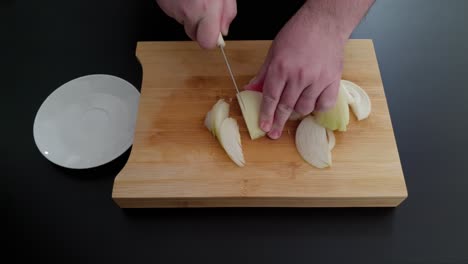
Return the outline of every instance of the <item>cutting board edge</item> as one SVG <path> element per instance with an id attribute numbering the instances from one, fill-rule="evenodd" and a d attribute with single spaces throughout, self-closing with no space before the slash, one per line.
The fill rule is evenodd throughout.
<path id="1" fill-rule="evenodd" d="M 158 204 L 171 204 L 175 202 L 179 202 L 188 203 L 192 200 L 202 201 L 208 203 L 215 203 L 219 200 L 226 200 L 224 203 L 228 204 L 236 200 L 240 201 L 239 205 L 231 206 L 232 207 L 248 207 L 250 202 L 257 203 L 261 206 L 274 206 L 268 203 L 281 204 L 284 200 L 288 207 L 310 207 L 308 203 L 303 206 L 295 206 L 294 202 L 308 201 L 312 204 L 319 203 L 322 201 L 334 201 L 340 204 L 346 204 L 346 201 L 356 199 L 360 200 L 363 205 L 368 204 L 372 204 L 372 201 L 383 201 L 388 200 L 397 207 L 408 195 L 406 181 L 400 165 L 399 177 L 392 183 L 399 186 L 384 195 L 379 196 L 372 192 L 362 193 L 358 196 L 348 193 L 335 191 L 330 193 L 322 192 L 311 193 L 311 195 L 300 195 L 276 196 L 264 195 L 255 196 L 245 193 L 243 196 L 241 190 L 237 193 L 233 195 L 228 193 L 218 193 L 218 195 L 210 197 L 196 195 L 196 196 L 173 194 L 175 195 L 162 194 L 157 190 L 153 193 L 149 193 L 144 189 L 149 186 L 147 184 L 143 189 L 141 183 L 124 180 L 135 175 L 133 164 L 127 163 L 114 180 L 112 191 L 112 197 L 119 205 L 122 203 L 137 203 L 147 200 L 159 207 Z M 314 205 L 313 207 L 322 207 L 327 206 L 328 202 L 323 205 Z M 193 207 L 191 206 L 162 206 L 165 207 Z M 128 206 L 120 206 L 125 209 Z M 210 206 L 199 206 L 202 207 L 212 207 Z M 130 206 L 134 208 L 139 206 Z M 347 207 L 347 205 L 342 206 Z"/>
<path id="2" fill-rule="evenodd" d="M 133 198 L 113 197 L 114 202 L 121 208 L 210 208 L 233 207 L 295 207 L 299 208 L 340 207 L 396 207 L 406 200 L 407 196 L 393 196 L 391 197 L 365 197 L 349 199 L 344 197 L 338 198 L 291 198 L 287 199 L 283 198 L 265 198 L 251 197 L 247 198 L 231 197 L 221 198 L 217 197 L 213 198 Z"/>
<path id="3" fill-rule="evenodd" d="M 143 46 L 148 45 L 152 45 L 152 43 L 159 43 L 157 44 L 161 46 L 157 48 L 159 48 L 163 49 L 168 48 L 172 49 L 173 48 L 173 44 L 178 44 L 182 43 L 190 45 L 190 48 L 199 49 L 200 49 L 199 45 L 194 41 L 189 40 L 183 41 L 153 41 L 149 40 L 151 41 L 139 41 L 138 40 L 136 49 L 137 53 Z M 224 42 L 228 43 L 232 43 L 241 42 L 245 44 L 253 44 L 261 42 L 268 43 L 272 43 L 273 39 L 263 39 L 253 40 L 245 39 L 247 40 L 242 40 L 238 39 L 240 40 L 227 40 Z M 365 38 L 353 38 L 348 40 L 349 41 L 360 41 L 369 42 L 373 43 L 373 39 Z M 373 45 L 372 48 L 374 48 Z"/>

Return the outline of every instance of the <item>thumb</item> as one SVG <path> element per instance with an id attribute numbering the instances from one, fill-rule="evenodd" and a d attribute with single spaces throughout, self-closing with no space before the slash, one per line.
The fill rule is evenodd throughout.
<path id="1" fill-rule="evenodd" d="M 219 34 L 220 30 L 220 26 L 218 17 L 204 17 L 199 22 L 196 34 L 196 39 L 200 46 L 204 49 L 211 49 L 216 47 L 217 41 Z"/>
<path id="2" fill-rule="evenodd" d="M 218 37 L 221 30 L 221 17 L 222 5 L 221 1 L 214 1 L 207 12 L 207 14 L 198 21 L 196 33 L 196 39 L 200 46 L 205 49 L 211 49 L 216 47 Z"/>
<path id="3" fill-rule="evenodd" d="M 233 20 L 237 14 L 237 11 L 236 0 L 228 0 L 224 2 L 222 18 L 222 23 L 221 30 L 223 35 L 226 36 L 228 35 L 229 27 Z"/>

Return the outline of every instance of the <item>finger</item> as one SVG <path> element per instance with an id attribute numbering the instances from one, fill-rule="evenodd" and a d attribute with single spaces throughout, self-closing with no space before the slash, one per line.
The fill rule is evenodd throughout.
<path id="1" fill-rule="evenodd" d="M 265 85 L 263 91 L 263 95 L 261 107 L 260 118 L 260 128 L 265 132 L 269 132 L 271 129 L 274 117 L 275 112 L 286 81 L 284 77 L 273 67 L 270 67 L 265 76 Z"/>
<path id="2" fill-rule="evenodd" d="M 252 90 L 262 92 L 264 84 L 265 78 L 266 73 L 271 61 L 272 53 L 271 48 L 270 48 L 264 61 L 259 71 L 255 77 L 243 88 L 246 90 Z"/>
<path id="3" fill-rule="evenodd" d="M 319 87 L 315 84 L 311 84 L 305 89 L 304 89 L 295 105 L 294 110 L 300 114 L 303 115 L 307 115 L 314 111 L 315 106 L 317 99 L 320 94 L 322 90 L 318 88 Z"/>
<path id="4" fill-rule="evenodd" d="M 264 81 L 264 76 L 263 78 L 262 76 L 263 80 L 259 82 L 254 82 L 252 79 L 245 87 L 244 85 L 244 90 L 249 90 L 261 92 L 263 91 Z"/>
<path id="5" fill-rule="evenodd" d="M 187 21 L 183 21 L 183 25 L 186 33 L 189 38 L 195 41 L 196 41 L 196 33 L 197 25 L 189 20 L 185 20 Z"/>
<path id="6" fill-rule="evenodd" d="M 230 25 L 237 14 L 237 9 L 236 0 L 228 0 L 224 1 L 222 20 L 222 30 L 221 30 L 223 35 L 226 36 L 228 35 Z"/>
<path id="7" fill-rule="evenodd" d="M 324 111 L 328 110 L 333 107 L 336 103 L 337 96 L 339 91 L 340 81 L 339 79 L 338 79 L 325 88 L 320 95 L 317 100 L 316 107 L 315 111 Z"/>
<path id="8" fill-rule="evenodd" d="M 295 85 L 291 82 L 288 81 L 282 93 L 281 98 L 276 109 L 273 123 L 271 131 L 268 134 L 269 138 L 276 139 L 281 136 L 284 126 L 289 118 L 298 99 L 301 94 L 302 89 L 298 89 L 297 84 Z"/>
<path id="9" fill-rule="evenodd" d="M 210 8 L 207 12 L 206 16 L 202 17 L 198 22 L 196 33 L 196 39 L 200 46 L 205 49 L 211 49 L 216 47 L 219 34 L 221 31 L 221 11 L 222 5 L 221 1 L 213 1 Z"/>

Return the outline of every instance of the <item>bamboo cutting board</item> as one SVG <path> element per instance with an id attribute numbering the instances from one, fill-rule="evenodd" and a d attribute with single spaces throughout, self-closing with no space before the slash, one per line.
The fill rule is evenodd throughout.
<path id="1" fill-rule="evenodd" d="M 282 136 L 276 142 L 265 137 L 254 141 L 250 139 L 235 96 L 235 91 L 219 50 L 205 51 L 192 42 L 139 42 L 137 49 L 137 55 L 143 67 L 143 82 L 133 148 L 127 164 L 115 179 L 112 197 L 120 207 L 363 207 L 376 206 L 395 207 L 407 197 L 406 188 L 372 40 L 350 40 L 346 46 L 343 78 L 355 82 L 367 91 L 371 99 L 373 111 L 368 119 L 359 122 L 352 116 L 347 133 L 336 133 L 336 146 L 333 150 L 333 167 L 321 170 L 316 169 L 302 160 L 295 147 L 295 131 L 299 121 L 289 121 Z M 246 163 L 244 168 L 237 167 L 228 157 L 217 141 L 203 125 L 205 115 L 219 98 L 225 98 L 231 107 L 230 116 L 236 118 L 239 124 Z M 267 53 L 271 41 L 227 41 L 226 50 L 239 85 L 243 86 L 255 75 Z"/>

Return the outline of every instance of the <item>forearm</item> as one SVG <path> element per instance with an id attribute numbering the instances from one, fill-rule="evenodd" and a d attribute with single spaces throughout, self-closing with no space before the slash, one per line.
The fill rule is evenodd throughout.
<path id="1" fill-rule="evenodd" d="M 346 0 L 307 0 L 299 12 L 304 12 L 304 15 L 309 18 L 307 20 L 317 26 L 324 27 L 332 33 L 338 34 L 343 40 L 347 40 L 355 28 L 376 0 L 354 0 L 350 1 Z"/>

